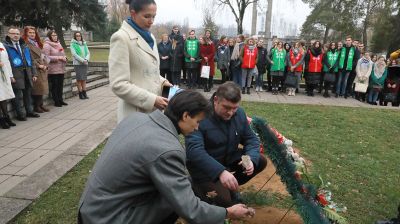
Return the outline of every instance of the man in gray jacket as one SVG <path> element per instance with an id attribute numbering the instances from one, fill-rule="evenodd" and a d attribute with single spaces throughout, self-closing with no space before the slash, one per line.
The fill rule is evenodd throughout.
<path id="1" fill-rule="evenodd" d="M 109 139 L 90 176 L 79 204 L 79 223 L 137 223 L 143 224 L 174 223 L 179 216 L 191 223 L 202 223 L 206 224 L 223 223 L 225 218 L 236 219 L 254 215 L 254 210 L 248 208 L 242 204 L 235 205 L 226 209 L 202 202 L 193 193 L 186 169 L 186 155 L 185 150 L 179 141 L 178 134 L 188 135 L 198 128 L 199 121 L 203 119 L 210 103 L 199 93 L 190 91 L 183 91 L 172 97 L 164 114 L 158 110 L 150 114 L 136 113 L 121 121 Z"/>

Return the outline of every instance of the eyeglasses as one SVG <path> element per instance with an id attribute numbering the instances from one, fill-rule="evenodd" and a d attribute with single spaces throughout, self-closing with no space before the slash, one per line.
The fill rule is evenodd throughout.
<path id="1" fill-rule="evenodd" d="M 8 33 L 11 35 L 20 35 L 20 33 Z"/>

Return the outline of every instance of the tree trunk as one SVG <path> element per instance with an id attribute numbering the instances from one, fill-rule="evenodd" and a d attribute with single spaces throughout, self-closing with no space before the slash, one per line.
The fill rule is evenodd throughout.
<path id="1" fill-rule="evenodd" d="M 271 32 L 271 26 L 272 16 L 272 12 L 273 0 L 268 0 L 268 7 L 266 15 L 265 26 L 265 36 L 266 38 L 270 38 L 272 37 Z"/>
<path id="2" fill-rule="evenodd" d="M 252 18 L 252 22 L 251 35 L 256 35 L 257 33 L 257 2 L 253 2 L 252 5 L 253 3 Z"/>
<path id="3" fill-rule="evenodd" d="M 363 36 L 362 40 L 364 45 L 364 49 L 366 52 L 368 45 L 367 47 L 368 41 L 367 31 L 369 24 L 369 20 L 371 5 L 371 0 L 368 0 L 367 5 L 366 15 L 363 26 Z"/>
<path id="4" fill-rule="evenodd" d="M 367 47 L 368 42 L 368 38 L 367 34 L 368 36 L 367 32 L 369 24 L 368 23 L 368 19 L 369 17 L 368 14 L 364 22 L 363 29 L 363 42 L 365 51 L 367 50 L 368 46 Z"/>
<path id="5" fill-rule="evenodd" d="M 326 27 L 324 35 L 323 43 L 326 44 L 327 42 L 328 37 L 330 29 L 330 26 L 328 25 L 326 25 Z"/>
<path id="6" fill-rule="evenodd" d="M 238 34 L 243 34 L 243 27 L 242 22 L 238 22 L 238 25 L 237 30 Z"/>
<path id="7" fill-rule="evenodd" d="M 62 27 L 59 23 L 56 23 L 54 27 L 56 34 L 57 32 L 58 38 L 59 40 L 64 49 L 66 48 L 66 45 L 64 37 L 64 33 Z"/>

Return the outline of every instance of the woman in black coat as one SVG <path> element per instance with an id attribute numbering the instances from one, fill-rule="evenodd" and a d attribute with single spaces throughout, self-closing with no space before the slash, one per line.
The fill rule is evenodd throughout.
<path id="1" fill-rule="evenodd" d="M 162 41 L 157 45 L 160 59 L 160 75 L 168 79 L 169 82 L 172 83 L 172 79 L 170 69 L 170 53 L 172 49 L 172 47 L 171 43 L 168 38 L 168 36 L 167 34 L 163 34 L 162 37 Z"/>
<path id="2" fill-rule="evenodd" d="M 179 42 L 179 38 L 176 38 L 172 40 L 172 44 L 170 54 L 170 69 L 172 76 L 172 84 L 176 86 L 180 86 L 181 76 L 181 72 L 183 64 L 183 58 L 184 54 L 183 49 L 183 43 Z"/>

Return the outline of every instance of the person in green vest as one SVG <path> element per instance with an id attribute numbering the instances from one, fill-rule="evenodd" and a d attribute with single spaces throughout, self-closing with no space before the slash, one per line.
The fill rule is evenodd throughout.
<path id="1" fill-rule="evenodd" d="M 337 43 L 334 42 L 330 43 L 329 48 L 323 60 L 324 67 L 323 69 L 325 73 L 324 78 L 324 92 L 323 96 L 327 98 L 330 97 L 329 90 L 335 82 L 336 80 L 336 73 L 338 72 L 339 60 L 338 61 L 339 57 L 340 54 L 336 47 L 336 44 Z"/>
<path id="2" fill-rule="evenodd" d="M 347 88 L 348 79 L 351 72 L 354 70 L 357 63 L 358 59 L 356 55 L 356 47 L 352 45 L 352 39 L 351 35 L 346 37 L 345 46 L 344 45 L 340 52 L 339 63 L 339 71 L 338 80 L 336 88 L 336 93 L 335 97 L 342 96 L 346 97 L 347 99 L 348 94 L 346 90 Z"/>
<path id="3" fill-rule="evenodd" d="M 72 40 L 71 39 L 71 44 L 70 48 L 73 60 L 74 69 L 76 74 L 76 81 L 80 99 L 89 99 L 86 92 L 86 85 L 87 77 L 88 65 L 90 58 L 90 53 L 86 43 L 83 38 L 82 33 L 78 31 L 74 33 L 74 36 Z"/>
<path id="4" fill-rule="evenodd" d="M 187 71 L 187 77 L 188 79 L 187 84 L 189 89 L 196 88 L 197 78 L 199 75 L 200 50 L 200 45 L 198 40 L 195 35 L 195 30 L 191 30 L 189 33 L 189 37 L 188 38 L 185 42 L 184 48 L 185 64 Z"/>
<path id="5" fill-rule="evenodd" d="M 277 47 L 271 50 L 269 58 L 271 58 L 272 59 L 268 61 L 271 63 L 271 67 L 272 87 L 272 94 L 277 96 L 278 92 L 279 85 L 284 76 L 284 73 L 286 65 L 286 57 L 287 53 L 285 49 L 283 49 L 283 42 L 278 40 Z"/>
<path id="6" fill-rule="evenodd" d="M 379 56 L 377 62 L 373 64 L 372 72 L 370 78 L 369 88 L 370 90 L 368 96 L 368 103 L 372 105 L 377 105 L 376 101 L 378 100 L 379 93 L 381 92 L 384 87 L 385 82 L 387 75 L 387 69 L 385 61 L 385 59 L 383 56 Z"/>

